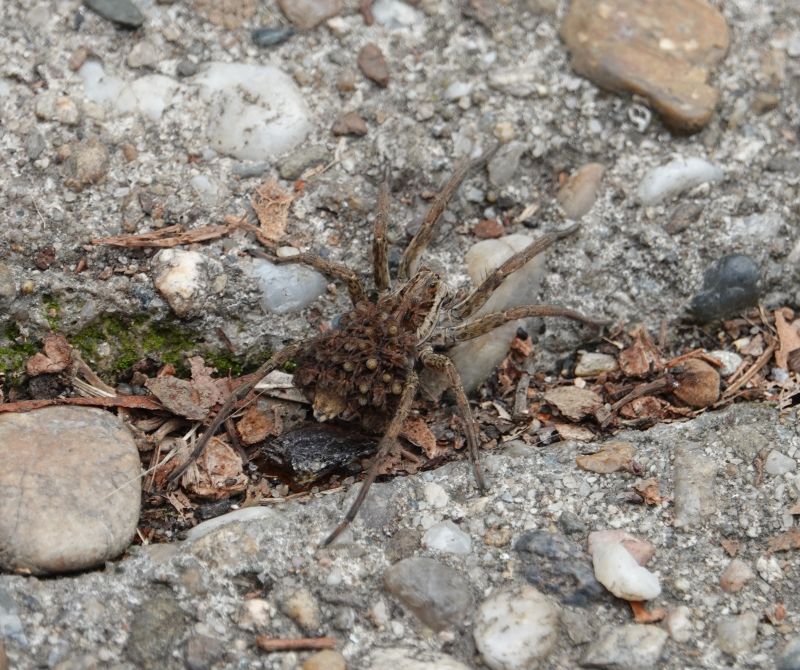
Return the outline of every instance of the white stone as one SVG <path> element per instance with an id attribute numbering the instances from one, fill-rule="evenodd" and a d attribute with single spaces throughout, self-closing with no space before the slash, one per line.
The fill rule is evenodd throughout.
<path id="1" fill-rule="evenodd" d="M 795 472 L 797 468 L 797 463 L 795 459 L 789 457 L 777 450 L 771 450 L 764 462 L 764 468 L 767 473 L 774 476 L 781 476 L 787 473 Z"/>
<path id="2" fill-rule="evenodd" d="M 304 265 L 290 263 L 277 265 L 263 259 L 254 259 L 243 268 L 253 279 L 262 293 L 261 304 L 265 311 L 280 314 L 284 314 L 298 311 L 306 307 L 323 294 L 327 286 L 326 278 L 316 271 Z"/>
<path id="3" fill-rule="evenodd" d="M 214 294 L 221 293 L 225 287 L 227 278 L 220 263 L 199 252 L 179 249 L 163 249 L 152 258 L 151 265 L 154 275 L 154 284 L 175 313 L 181 317 L 196 316 L 202 312 L 208 299 Z"/>
<path id="4" fill-rule="evenodd" d="M 478 609 L 474 626 L 475 643 L 485 662 L 492 670 L 523 670 L 534 667 L 538 667 L 538 663 L 549 655 L 555 645 L 558 635 L 558 611 L 548 598 L 531 586 L 525 585 L 518 589 L 497 592 L 484 601 Z"/>
<path id="5" fill-rule="evenodd" d="M 761 555 L 756 562 L 756 570 L 761 578 L 768 583 L 772 584 L 781 580 L 784 578 L 784 573 L 778 560 L 775 556 Z"/>
<path id="6" fill-rule="evenodd" d="M 724 176 L 722 170 L 702 158 L 694 157 L 684 158 L 679 156 L 665 165 L 652 169 L 644 176 L 637 190 L 637 198 L 644 205 L 650 206 L 655 205 L 703 183 L 711 183 L 720 181 Z"/>
<path id="7" fill-rule="evenodd" d="M 391 29 L 398 29 L 411 27 L 417 25 L 421 25 L 424 17 L 422 13 L 418 10 L 405 3 L 398 0 L 376 0 L 372 6 L 372 13 L 376 22 Z"/>
<path id="8" fill-rule="evenodd" d="M 691 609 L 684 605 L 680 605 L 669 611 L 665 622 L 670 635 L 676 642 L 682 643 L 686 642 L 691 638 L 693 630 L 690 618 Z"/>
<path id="9" fill-rule="evenodd" d="M 274 66 L 233 63 L 210 63 L 193 80 L 200 88 L 200 96 L 207 105 L 208 123 L 207 131 L 209 142 L 215 150 L 241 159 L 254 160 L 268 160 L 289 151 L 305 139 L 312 128 L 309 110 L 301 93 L 290 76 Z"/>
<path id="10" fill-rule="evenodd" d="M 734 352 L 722 350 L 709 351 L 709 355 L 721 363 L 721 367 L 717 370 L 722 377 L 726 377 L 732 374 L 738 369 L 742 362 L 742 357 L 738 354 Z"/>
<path id="11" fill-rule="evenodd" d="M 445 99 L 452 100 L 458 99 L 470 95 L 473 87 L 471 82 L 456 81 L 452 83 L 445 89 L 444 94 Z"/>
<path id="12" fill-rule="evenodd" d="M 596 546 L 592 555 L 595 578 L 617 597 L 631 601 L 639 601 L 650 600 L 660 595 L 661 589 L 658 577 L 645 568 L 639 565 L 636 560 L 623 545 L 615 543 L 609 543 Z"/>
<path id="13" fill-rule="evenodd" d="M 424 485 L 423 490 L 424 496 L 428 504 L 435 508 L 445 508 L 449 503 L 449 497 L 446 491 L 438 484 L 434 482 L 429 482 Z"/>
<path id="14" fill-rule="evenodd" d="M 618 369 L 618 364 L 616 358 L 608 354 L 593 352 L 582 352 L 575 366 L 575 375 L 578 377 L 593 377 L 605 373 L 614 371 Z"/>
<path id="15" fill-rule="evenodd" d="M 190 184 L 202 202 L 208 205 L 215 205 L 219 200 L 223 189 L 219 183 L 205 175 L 194 175 L 190 180 Z"/>
<path id="16" fill-rule="evenodd" d="M 455 364 L 465 388 L 468 392 L 473 390 L 486 379 L 507 354 L 509 346 L 519 327 L 529 326 L 530 319 L 522 319 L 505 324 L 485 335 L 453 347 L 448 354 Z M 541 254 L 510 276 L 497 288 L 484 306 L 476 312 L 477 316 L 519 305 L 535 303 L 544 261 Z M 514 254 L 528 246 L 534 239 L 528 235 L 515 234 L 501 238 L 477 242 L 468 250 L 465 259 L 473 287 L 477 287 L 489 273 Z M 429 373 L 423 372 L 424 391 L 431 397 L 438 398 L 447 386 L 441 378 Z"/>
<path id="17" fill-rule="evenodd" d="M 265 630 L 270 620 L 271 610 L 271 605 L 267 600 L 259 598 L 253 598 L 244 601 L 238 623 L 241 628 L 257 632 L 261 632 Z"/>
<path id="18" fill-rule="evenodd" d="M 399 647 L 395 648 L 384 648 L 373 651 L 364 665 L 360 666 L 372 670 L 469 670 L 468 666 L 448 655 L 439 652 Z M 391 622 L 399 624 L 399 629 L 396 633 L 397 637 L 402 637 L 404 633 L 402 625 L 397 622 Z"/>
<path id="19" fill-rule="evenodd" d="M 87 99 L 122 114 L 135 112 L 153 121 L 158 121 L 166 108 L 171 104 L 179 88 L 178 83 L 172 78 L 157 74 L 149 74 L 129 82 L 105 73 L 102 63 L 91 59 L 85 62 L 78 72 L 84 83 L 84 91 Z"/>
<path id="20" fill-rule="evenodd" d="M 469 554 L 472 548 L 471 537 L 450 520 L 446 520 L 433 525 L 423 536 L 422 541 L 425 546 L 432 550 L 446 553 L 463 554 Z"/>

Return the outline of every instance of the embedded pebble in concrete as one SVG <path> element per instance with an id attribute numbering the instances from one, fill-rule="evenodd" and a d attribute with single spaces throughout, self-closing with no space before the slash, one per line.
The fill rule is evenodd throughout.
<path id="1" fill-rule="evenodd" d="M 292 149 L 304 140 L 312 128 L 310 113 L 306 101 L 294 82 L 286 73 L 274 66 L 215 62 L 204 66 L 193 81 L 199 86 L 202 100 L 206 103 L 209 122 L 207 128 L 208 139 L 213 149 L 237 158 L 263 161 L 280 155 Z"/>
<path id="2" fill-rule="evenodd" d="M 327 286 L 327 281 L 321 274 L 306 266 L 298 264 L 289 264 L 277 265 L 263 259 L 256 259 L 245 265 L 245 270 L 253 279 L 262 293 L 261 304 L 265 311 L 278 314 L 285 314 L 303 309 L 323 294 Z"/>
<path id="3" fill-rule="evenodd" d="M 595 578 L 589 558 L 578 545 L 562 535 L 543 530 L 525 532 L 513 546 L 521 562 L 520 571 L 527 581 L 544 592 L 554 594 L 562 603 L 585 606 L 591 602 L 604 598 L 604 589 Z"/>
<path id="4" fill-rule="evenodd" d="M 759 266 L 749 256 L 741 254 L 734 254 L 721 257 L 708 268 L 704 275 L 702 290 L 693 297 L 690 304 L 690 310 L 697 322 L 706 323 L 733 315 L 757 304 L 761 291 L 760 287 L 761 273 Z"/>
<path id="5" fill-rule="evenodd" d="M 156 667 L 169 667 L 178 641 L 182 638 L 190 624 L 190 616 L 182 610 L 170 591 L 147 599 L 137 607 L 131 624 L 125 649 L 126 656 L 139 667 L 147 668 Z"/>
<path id="6" fill-rule="evenodd" d="M 695 526 L 716 511 L 716 497 L 714 481 L 716 476 L 717 466 L 715 461 L 699 452 L 695 448 L 679 445 L 675 448 L 673 465 L 675 514 L 674 524 L 676 528 L 687 528 Z"/>
<path id="7" fill-rule="evenodd" d="M 666 164 L 652 169 L 645 175 L 637 188 L 636 194 L 637 198 L 643 205 L 652 206 L 674 197 L 690 189 L 705 183 L 714 183 L 722 180 L 723 176 L 722 170 L 704 159 L 696 157 L 683 158 L 679 156 Z"/>
<path id="8" fill-rule="evenodd" d="M 508 323 L 482 336 L 455 346 L 448 354 L 455 364 L 465 388 L 469 392 L 486 380 L 492 371 L 508 354 L 508 346 L 519 327 L 524 327 L 530 320 L 523 319 Z M 479 316 L 511 307 L 535 302 L 543 266 L 543 256 L 539 255 L 506 279 L 494 292 L 487 302 L 474 316 Z M 472 285 L 477 287 L 489 273 L 511 256 L 528 246 L 535 238 L 521 234 L 515 234 L 496 239 L 483 240 L 473 245 L 467 252 L 465 258 Z M 423 372 L 421 377 L 428 393 L 435 397 L 443 391 L 446 385 L 438 376 Z"/>
<path id="9" fill-rule="evenodd" d="M 716 626 L 717 644 L 722 651 L 734 655 L 747 651 L 752 648 L 756 640 L 758 629 L 759 616 L 751 610 L 740 614 L 722 617 Z"/>
<path id="10" fill-rule="evenodd" d="M 776 670 L 800 670 L 800 637 L 796 637 L 788 643 L 781 653 L 776 666 Z"/>
<path id="11" fill-rule="evenodd" d="M 323 650 L 314 654 L 303 662 L 302 670 L 346 670 L 346 661 L 342 654 L 337 651 L 328 649 L 330 650 Z"/>
<path id="12" fill-rule="evenodd" d="M 684 130 L 697 131 L 709 122 L 720 93 L 707 83 L 710 71 L 726 54 L 730 39 L 726 21 L 718 10 L 703 0 L 674 0 L 670 2 L 631 0 L 610 0 L 603 5 L 603 11 L 598 11 L 593 0 L 573 0 L 561 29 L 561 34 L 571 54 L 573 68 L 602 87 L 621 92 L 629 92 L 646 98 L 663 116 L 666 123 Z"/>
<path id="13" fill-rule="evenodd" d="M 469 667 L 451 656 L 437 651 L 427 650 L 421 650 L 414 648 L 390 647 L 373 651 L 368 657 L 366 664 L 362 666 L 371 670 L 469 670 Z"/>
<path id="14" fill-rule="evenodd" d="M 0 263 L 0 305 L 5 305 L 14 299 L 17 293 L 16 284 L 13 274 L 8 265 Z"/>
<path id="15" fill-rule="evenodd" d="M 463 576 L 453 569 L 430 558 L 414 557 L 404 559 L 388 568 L 384 573 L 383 579 L 385 588 L 410 610 L 425 624 L 434 630 L 438 631 L 451 627 L 457 627 L 464 622 L 463 613 L 472 609 L 473 600 L 469 585 Z"/>
<path id="16" fill-rule="evenodd" d="M 0 415 L 0 487 L 4 494 L 0 499 L 0 565 L 3 569 L 27 571 L 36 574 L 55 574 L 89 568 L 116 557 L 126 549 L 136 529 L 140 502 L 140 466 L 138 452 L 130 432 L 114 414 L 97 409 L 60 406 L 44 408 L 33 412 Z"/>
<path id="17" fill-rule="evenodd" d="M 92 138 L 70 145 L 69 154 L 64 166 L 64 182 L 67 187 L 75 191 L 80 191 L 87 187 L 100 181 L 106 176 L 109 165 L 109 152 L 104 143 L 97 139 Z"/>
<path id="18" fill-rule="evenodd" d="M 625 600 L 634 601 L 642 601 L 654 599 L 661 593 L 661 587 L 657 576 L 638 564 L 636 560 L 626 548 L 621 544 L 610 542 L 598 544 L 595 548 L 592 555 L 595 578 L 616 596 Z"/>
<path id="19" fill-rule="evenodd" d="M 104 18 L 127 28 L 139 28 L 144 22 L 144 17 L 141 12 L 135 4 L 128 0 L 86 0 L 85 5 L 100 16 Z"/>
<path id="20" fill-rule="evenodd" d="M 329 163 L 332 159 L 332 154 L 324 145 L 316 144 L 304 144 L 282 158 L 278 165 L 279 173 L 282 179 L 293 181 L 300 178 L 305 171 L 311 168 Z"/>
<path id="21" fill-rule="evenodd" d="M 298 28 L 302 30 L 311 30 L 324 21 L 336 15 L 342 11 L 343 5 L 342 0 L 279 0 L 278 4 L 286 17 Z"/>
<path id="22" fill-rule="evenodd" d="M 207 301 L 224 290 L 227 280 L 221 263 L 199 252 L 179 249 L 163 249 L 154 256 L 151 263 L 151 269 L 154 276 L 154 284 L 175 313 L 181 317 L 198 316 L 206 306 Z"/>
<path id="23" fill-rule="evenodd" d="M 295 30 L 290 27 L 263 27 L 251 31 L 251 39 L 256 46 L 263 47 L 269 47 L 276 46 L 288 40 L 295 34 Z"/>
<path id="24" fill-rule="evenodd" d="M 472 543 L 469 535 L 462 530 L 452 521 L 446 520 L 433 525 L 425 533 L 422 539 L 423 545 L 436 552 L 460 554 L 469 554 L 472 549 Z"/>
<path id="25" fill-rule="evenodd" d="M 490 183 L 496 186 L 502 186 L 509 182 L 517 171 L 519 167 L 520 160 L 526 149 L 525 145 L 519 142 L 510 142 L 500 148 L 487 164 Z"/>
<path id="26" fill-rule="evenodd" d="M 279 599 L 279 608 L 307 633 L 312 633 L 318 630 L 320 626 L 320 615 L 319 608 L 313 595 L 308 589 L 301 588 L 282 595 Z"/>
<path id="27" fill-rule="evenodd" d="M 589 646 L 581 661 L 581 665 L 590 667 L 611 668 L 622 670 L 641 670 L 645 668 L 656 668 L 668 636 L 666 631 L 656 626 L 639 624 L 626 624 L 618 627 L 606 627 L 601 633 L 598 639 Z"/>
<path id="28" fill-rule="evenodd" d="M 722 350 L 715 350 L 708 353 L 710 356 L 720 362 L 719 374 L 723 377 L 727 377 L 733 374 L 739 368 L 743 361 L 743 358 L 738 354 L 734 352 Z"/>
<path id="29" fill-rule="evenodd" d="M 670 636 L 677 642 L 682 643 L 688 642 L 692 638 L 693 629 L 691 621 L 691 609 L 683 604 L 669 610 L 665 619 L 665 623 Z"/>
<path id="30" fill-rule="evenodd" d="M 485 663 L 493 670 L 523 670 L 536 666 L 550 654 L 558 639 L 558 610 L 546 596 L 529 585 L 496 592 L 482 602 L 477 611 L 473 633 L 476 645 Z"/>
<path id="31" fill-rule="evenodd" d="M 55 121 L 67 125 L 76 125 L 80 119 L 80 108 L 70 96 L 66 96 L 58 92 L 50 90 L 42 92 L 36 97 L 35 108 L 36 117 L 46 120 Z"/>
<path id="32" fill-rule="evenodd" d="M 581 167 L 572 174 L 560 189 L 556 198 L 568 219 L 579 220 L 590 211 L 595 202 L 600 184 L 606 167 L 599 163 L 589 163 Z"/>
<path id="33" fill-rule="evenodd" d="M 103 65 L 95 59 L 89 59 L 81 67 L 78 72 L 84 84 L 84 92 L 87 99 L 100 104 L 121 114 L 135 112 L 152 121 L 158 121 L 166 109 L 173 101 L 179 88 L 178 82 L 169 77 L 158 74 L 151 74 L 129 81 L 105 72 Z"/>
<path id="34" fill-rule="evenodd" d="M 394 30 L 412 27 L 418 24 L 422 21 L 423 16 L 421 12 L 408 4 L 399 0 L 375 0 L 371 10 L 376 23 L 387 27 Z"/>
<path id="35" fill-rule="evenodd" d="M 607 354 L 592 352 L 582 352 L 579 356 L 574 372 L 577 377 L 594 377 L 602 374 L 616 371 L 618 368 L 618 363 L 616 357 Z"/>
<path id="36" fill-rule="evenodd" d="M 782 568 L 781 564 L 776 556 L 772 555 L 761 555 L 756 561 L 756 570 L 758 574 L 763 580 L 769 584 L 774 584 L 784 579 L 785 575 Z"/>
<path id="37" fill-rule="evenodd" d="M 739 591 L 751 580 L 756 576 L 753 570 L 746 562 L 734 557 L 725 569 L 720 578 L 720 585 L 723 590 L 729 593 L 735 593 Z"/>
<path id="38" fill-rule="evenodd" d="M 764 463 L 764 468 L 767 473 L 774 476 L 781 476 L 797 470 L 797 461 L 793 458 L 789 457 L 777 450 L 772 450 L 767 456 Z"/>
<path id="39" fill-rule="evenodd" d="M 651 543 L 636 537 L 625 531 L 621 530 L 603 530 L 591 532 L 588 537 L 588 549 L 591 556 L 597 547 L 610 544 L 620 544 L 631 554 L 640 566 L 645 566 L 652 559 L 655 554 L 655 548 Z"/>

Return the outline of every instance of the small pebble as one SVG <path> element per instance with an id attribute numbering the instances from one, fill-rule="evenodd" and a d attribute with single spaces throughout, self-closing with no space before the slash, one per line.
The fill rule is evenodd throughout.
<path id="1" fill-rule="evenodd" d="M 290 27 L 283 26 L 281 27 L 264 27 L 256 29 L 251 32 L 251 39 L 256 46 L 263 47 L 270 47 L 278 45 L 287 41 L 295 34 L 295 30 Z"/>
<path id="2" fill-rule="evenodd" d="M 173 664 L 172 654 L 178 646 L 178 642 L 186 634 L 189 623 L 189 617 L 183 610 L 174 596 L 155 595 L 146 599 L 137 607 L 133 609 L 129 626 L 127 641 L 125 645 L 125 655 L 139 668 L 153 668 L 168 667 Z"/>
<path id="3" fill-rule="evenodd" d="M 596 579 L 616 596 L 625 600 L 634 601 L 652 600 L 660 595 L 661 589 L 658 577 L 645 568 L 639 565 L 636 560 L 623 545 L 613 542 L 596 545 L 592 555 L 595 575 Z"/>
<path id="4" fill-rule="evenodd" d="M 725 318 L 757 304 L 760 296 L 760 270 L 757 264 L 748 256 L 741 254 L 734 254 L 722 257 L 713 263 L 705 273 L 702 290 L 693 297 L 690 304 L 690 309 L 695 319 L 700 323 L 704 323 Z"/>
<path id="5" fill-rule="evenodd" d="M 774 555 L 761 555 L 756 562 L 756 570 L 758 574 L 763 580 L 769 584 L 774 584 L 782 580 L 785 576 L 780 563 Z"/>
<path id="6" fill-rule="evenodd" d="M 664 227 L 667 233 L 674 235 L 682 232 L 698 221 L 703 211 L 703 206 L 699 204 L 690 202 L 684 202 L 678 204 L 673 210 L 669 220 Z"/>
<path id="7" fill-rule="evenodd" d="M 434 482 L 426 482 L 423 487 L 423 493 L 426 501 L 432 508 L 441 509 L 447 507 L 449 503 L 449 496 L 442 486 Z"/>
<path id="8" fill-rule="evenodd" d="M 368 130 L 367 125 L 365 121 L 358 112 L 350 111 L 342 114 L 336 119 L 331 128 L 333 134 L 337 136 L 343 136 L 347 135 L 358 136 L 363 136 L 367 134 Z"/>
<path id="9" fill-rule="evenodd" d="M 449 655 L 435 651 L 423 651 L 416 647 L 403 648 L 398 647 L 394 648 L 383 648 L 374 650 L 360 667 L 367 668 L 371 670 L 470 670 L 470 666 L 466 665 Z"/>
<path id="10" fill-rule="evenodd" d="M 599 163 L 589 163 L 581 167 L 571 175 L 560 189 L 556 198 L 568 219 L 579 220 L 590 211 L 596 199 L 601 180 L 605 172 L 605 166 Z"/>
<path id="11" fill-rule="evenodd" d="M 159 62 L 160 56 L 154 44 L 147 40 L 143 40 L 136 43 L 131 49 L 126 59 L 127 66 L 131 68 L 153 67 Z"/>
<path id="12" fill-rule="evenodd" d="M 139 28 L 144 22 L 144 17 L 135 4 L 129 0 L 85 0 L 86 6 L 97 14 L 106 19 L 127 28 Z"/>
<path id="13" fill-rule="evenodd" d="M 777 661 L 776 670 L 800 670 L 800 637 L 796 637 L 786 645 Z"/>
<path id="14" fill-rule="evenodd" d="M 320 651 L 314 654 L 303 662 L 302 670 L 346 670 L 346 662 L 342 654 L 337 651 L 328 649 Z"/>
<path id="15" fill-rule="evenodd" d="M 797 470 L 797 461 L 776 450 L 771 450 L 764 462 L 764 468 L 767 473 L 774 476 L 781 476 Z"/>
<path id="16" fill-rule="evenodd" d="M 735 593 L 744 588 L 745 584 L 754 578 L 755 574 L 751 567 L 742 560 L 734 558 L 725 569 L 720 578 L 720 585 L 723 590 L 729 593 Z"/>
<path id="17" fill-rule="evenodd" d="M 287 594 L 280 600 L 278 604 L 282 612 L 290 618 L 307 633 L 312 633 L 320 628 L 320 615 L 319 608 L 314 597 L 309 590 L 302 588 Z"/>
<path id="18" fill-rule="evenodd" d="M 405 2 L 398 0 L 376 0 L 372 6 L 372 13 L 374 18 L 377 23 L 391 29 L 400 29 L 412 27 L 419 24 L 424 20 L 424 16 L 421 12 Z"/>
<path id="19" fill-rule="evenodd" d="M 364 75 L 380 86 L 384 88 L 388 86 L 390 74 L 386 60 L 382 52 L 378 46 L 372 43 L 368 43 L 359 52 L 357 62 L 359 67 Z"/>
<path id="20" fill-rule="evenodd" d="M 756 641 L 759 617 L 756 613 L 748 611 L 741 614 L 723 617 L 717 624 L 717 643 L 720 649 L 728 654 L 735 655 L 750 650 Z"/>
<path id="21" fill-rule="evenodd" d="M 473 632 L 475 643 L 485 662 L 492 670 L 525 670 L 539 665 L 552 651 L 558 639 L 558 610 L 547 597 L 532 587 L 526 586 L 496 592 L 480 604 L 476 615 Z"/>
<path id="22" fill-rule="evenodd" d="M 98 182 L 104 178 L 108 170 L 109 164 L 109 153 L 107 147 L 100 141 L 96 139 L 90 139 L 72 144 L 69 148 L 69 155 L 65 163 L 65 177 L 64 182 L 67 187 L 74 191 L 81 191 L 87 186 Z"/>
<path id="23" fill-rule="evenodd" d="M 574 372 L 575 376 L 580 377 L 595 377 L 599 375 L 616 371 L 619 367 L 616 357 L 607 354 L 592 352 L 581 352 L 577 361 Z"/>
<path id="24" fill-rule="evenodd" d="M 673 468 L 674 478 L 674 496 L 675 510 L 674 527 L 679 528 L 688 528 L 696 525 L 716 511 L 716 502 L 715 481 L 718 463 L 697 450 L 683 445 L 678 445 L 675 449 Z"/>
<path id="25" fill-rule="evenodd" d="M 326 164 L 331 161 L 332 157 L 329 151 L 324 145 L 317 144 L 301 145 L 294 151 L 290 152 L 279 161 L 278 166 L 279 173 L 281 178 L 288 181 L 293 181 L 299 179 L 305 171 L 317 166 Z"/>
<path id="26" fill-rule="evenodd" d="M 450 553 L 466 555 L 470 553 L 472 549 L 472 543 L 469 535 L 464 532 L 452 521 L 446 520 L 436 524 L 427 530 L 422 539 L 423 545 L 434 551 L 445 553 Z"/>
<path id="27" fill-rule="evenodd" d="M 59 92 L 54 90 L 47 90 L 39 94 L 35 99 L 35 113 L 38 118 L 45 120 L 58 122 L 67 125 L 76 125 L 80 120 L 80 108 L 70 96 L 63 95 Z"/>
<path id="28" fill-rule="evenodd" d="M 217 667 L 217 663 L 225 654 L 227 647 L 226 643 L 219 639 L 206 635 L 194 635 L 186 641 L 184 657 L 187 670 L 211 670 L 215 667 Z"/>
<path id="29" fill-rule="evenodd" d="M 606 544 L 614 543 L 621 544 L 634 558 L 640 566 L 645 566 L 652 558 L 655 554 L 655 548 L 651 543 L 636 537 L 623 530 L 604 530 L 600 531 L 594 531 L 589 534 L 588 541 L 588 549 L 590 554 L 593 554 L 596 547 Z"/>
<path id="30" fill-rule="evenodd" d="M 277 0 L 280 8 L 286 17 L 300 30 L 310 30 L 326 20 L 339 14 L 343 8 L 342 0 Z"/>
<path id="31" fill-rule="evenodd" d="M 637 190 L 637 198 L 644 205 L 650 206 L 658 204 L 679 194 L 701 184 L 721 181 L 724 175 L 720 169 L 703 159 L 695 157 L 684 158 L 679 157 L 664 165 L 650 170 L 641 181 Z"/>
<path id="32" fill-rule="evenodd" d="M 298 264 L 289 264 L 277 265 L 263 259 L 255 259 L 245 266 L 245 270 L 254 280 L 262 293 L 261 304 L 265 312 L 284 314 L 299 311 L 310 304 L 325 292 L 328 282 L 321 274 L 309 267 Z"/>
<path id="33" fill-rule="evenodd" d="M 716 350 L 709 352 L 709 355 L 720 362 L 721 365 L 718 371 L 721 377 L 727 377 L 733 374 L 741 365 L 743 360 L 741 356 L 734 352 L 722 350 Z"/>
<path id="34" fill-rule="evenodd" d="M 668 636 L 666 631 L 656 626 L 632 623 L 619 626 L 606 626 L 597 640 L 590 644 L 581 661 L 581 665 L 585 666 L 624 670 L 642 670 L 646 668 L 657 668 L 660 657 Z"/>
<path id="35" fill-rule="evenodd" d="M 430 558 L 413 557 L 404 559 L 388 568 L 384 573 L 384 584 L 387 591 L 392 594 L 427 626 L 436 631 L 458 626 L 464 622 L 464 612 L 471 610 L 473 606 L 472 594 L 468 583 L 462 574 Z"/>
<path id="36" fill-rule="evenodd" d="M 258 632 L 265 630 L 270 620 L 270 610 L 271 606 L 269 602 L 262 598 L 252 598 L 244 601 L 241 613 L 238 620 L 238 624 L 242 629 Z"/>
<path id="37" fill-rule="evenodd" d="M 507 184 L 513 177 L 519 167 L 520 160 L 527 147 L 523 144 L 519 142 L 510 142 L 501 147 L 490 160 L 488 164 L 489 179 L 491 184 L 498 187 Z"/>
<path id="38" fill-rule="evenodd" d="M 681 605 L 669 610 L 666 617 L 665 622 L 668 631 L 670 635 L 676 642 L 683 643 L 688 642 L 691 638 L 693 633 L 693 629 L 690 618 L 691 611 L 689 606 Z"/>
<path id="39" fill-rule="evenodd" d="M 180 249 L 162 249 L 151 259 L 151 271 L 154 277 L 155 286 L 178 317 L 196 316 L 202 313 L 209 298 L 224 291 L 227 280 L 221 263 L 199 252 Z"/>

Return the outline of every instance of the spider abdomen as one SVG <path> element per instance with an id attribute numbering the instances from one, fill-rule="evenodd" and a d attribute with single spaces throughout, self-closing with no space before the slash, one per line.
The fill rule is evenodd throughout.
<path id="1" fill-rule="evenodd" d="M 407 371 L 414 357 L 416 348 L 416 332 L 395 319 L 385 300 L 377 304 L 361 303 L 353 310 L 340 318 L 338 328 L 319 335 L 308 344 L 294 374 L 294 384 L 313 402 L 315 415 L 320 420 L 330 419 L 341 414 L 363 414 L 372 410 L 383 412 L 394 409 L 405 382 Z"/>

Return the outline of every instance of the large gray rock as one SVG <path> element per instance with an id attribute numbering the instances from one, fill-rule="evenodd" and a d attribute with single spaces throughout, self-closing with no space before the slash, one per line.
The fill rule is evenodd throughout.
<path id="1" fill-rule="evenodd" d="M 89 568 L 114 558 L 126 549 L 136 529 L 140 505 L 140 460 L 132 435 L 119 419 L 107 412 L 92 408 L 54 406 L 27 413 L 0 415 L 0 517 L 0 568 L 37 574 L 53 574 Z"/>

